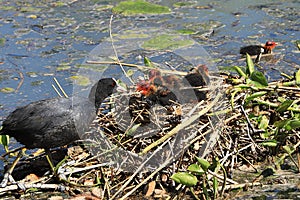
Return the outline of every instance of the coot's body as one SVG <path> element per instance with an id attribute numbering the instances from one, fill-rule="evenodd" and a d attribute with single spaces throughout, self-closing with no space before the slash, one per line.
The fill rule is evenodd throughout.
<path id="1" fill-rule="evenodd" d="M 27 148 L 31 149 L 34 148 L 43 148 L 47 149 L 66 145 L 79 139 L 81 134 L 88 130 L 89 126 L 96 116 L 96 110 L 103 100 L 110 95 L 111 95 L 116 84 L 114 80 L 110 78 L 106 78 L 100 80 L 91 90 L 89 98 L 78 97 L 68 98 L 56 98 L 37 101 L 29 104 L 23 107 L 18 108 L 9 115 L 3 123 L 1 133 L 3 135 L 8 135 L 13 137 Z"/>
<path id="2" fill-rule="evenodd" d="M 240 50 L 240 54 L 244 54 L 245 56 L 245 54 L 254 55 L 264 54 L 268 54 L 272 53 L 272 49 L 274 49 L 277 44 L 277 43 L 269 41 L 267 41 L 265 45 L 251 45 L 243 47 Z"/>
<path id="3" fill-rule="evenodd" d="M 265 53 L 265 50 L 262 45 L 250 45 L 248 46 L 242 47 L 240 50 L 240 54 L 244 54 L 245 56 L 245 54 L 254 55 L 259 55 L 261 53 Z"/>

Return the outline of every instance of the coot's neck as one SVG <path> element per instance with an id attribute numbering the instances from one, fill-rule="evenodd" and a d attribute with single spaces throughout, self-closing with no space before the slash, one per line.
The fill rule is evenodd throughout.
<path id="1" fill-rule="evenodd" d="M 98 109 L 98 107 L 96 107 L 96 98 L 95 97 L 98 84 L 98 82 L 94 84 L 90 91 L 89 96 L 90 97 L 88 97 L 91 102 L 94 103 L 95 103 L 95 108 Z"/>

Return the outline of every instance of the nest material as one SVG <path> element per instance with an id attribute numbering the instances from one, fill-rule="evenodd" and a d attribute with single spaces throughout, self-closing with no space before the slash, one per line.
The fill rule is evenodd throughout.
<path id="1" fill-rule="evenodd" d="M 103 148 L 103 144 L 101 143 L 96 144 L 97 142 L 102 140 L 102 137 L 106 137 L 114 147 L 119 147 L 133 154 L 137 155 L 146 147 L 158 140 L 175 127 L 182 122 L 182 121 L 187 115 L 190 110 L 192 110 L 195 105 L 191 103 L 182 105 L 176 104 L 168 106 L 163 106 L 156 104 L 151 106 L 151 102 L 147 102 L 142 96 L 133 95 L 128 98 L 126 95 L 115 98 L 111 97 L 108 104 L 111 108 L 110 112 L 106 112 L 106 107 L 99 109 L 98 118 L 96 126 L 98 126 L 97 130 L 100 131 L 101 137 L 99 137 L 99 132 L 96 133 L 97 137 L 93 139 L 95 141 L 96 147 L 99 145 Z M 174 152 L 176 153 L 181 152 L 182 145 L 180 141 L 189 137 L 190 133 L 195 136 L 200 134 L 204 130 L 198 132 L 200 126 L 208 123 L 208 117 L 203 117 L 198 125 L 195 123 L 187 128 L 180 130 L 181 134 L 169 138 L 172 140 L 177 137 L 172 145 L 180 145 L 176 148 L 170 146 L 168 151 L 170 155 L 164 155 L 167 157 L 171 157 L 170 152 L 172 148 L 179 150 Z M 151 151 L 151 152 L 155 151 L 159 146 L 159 145 Z M 194 111 L 201 110 L 201 106 Z M 125 102 L 129 102 L 129 107 Z M 162 160 L 163 156 L 158 160 Z M 134 164 L 138 167 L 140 165 Z"/>

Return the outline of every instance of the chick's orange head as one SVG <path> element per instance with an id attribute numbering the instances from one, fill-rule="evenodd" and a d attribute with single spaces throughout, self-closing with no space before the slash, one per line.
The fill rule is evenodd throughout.
<path id="1" fill-rule="evenodd" d="M 152 84 L 148 81 L 142 81 L 138 83 L 137 86 L 137 91 L 139 91 L 142 95 L 147 96 L 148 96 L 156 92 L 156 88 L 155 85 Z"/>
<path id="2" fill-rule="evenodd" d="M 278 44 L 273 41 L 267 41 L 264 47 L 271 50 L 274 48 L 276 48 L 274 47 Z"/>

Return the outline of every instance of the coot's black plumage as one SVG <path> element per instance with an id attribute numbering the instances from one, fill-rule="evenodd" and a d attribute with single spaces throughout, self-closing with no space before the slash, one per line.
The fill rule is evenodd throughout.
<path id="1" fill-rule="evenodd" d="M 201 64 L 196 67 L 192 69 L 191 70 L 188 74 L 184 77 L 192 87 L 201 87 L 206 86 L 208 85 L 210 81 L 208 69 L 206 65 L 201 65 Z M 194 92 L 196 97 L 199 102 L 202 100 L 206 100 L 207 96 L 206 97 L 207 93 L 206 91 L 199 91 L 198 89 L 194 89 L 193 92 Z M 183 91 L 184 96 L 188 96 L 190 92 L 191 91 Z"/>
<path id="2" fill-rule="evenodd" d="M 37 101 L 29 104 L 23 107 L 18 108 L 9 115 L 3 123 L 1 133 L 3 135 L 8 135 L 13 137 L 27 148 L 31 149 L 34 148 L 43 148 L 48 149 L 61 146 L 66 145 L 79 139 L 79 134 L 87 130 L 96 115 L 96 110 L 104 99 L 110 95 L 111 95 L 116 85 L 115 81 L 111 78 L 105 78 L 98 81 L 99 82 L 92 87 L 89 98 L 78 97 L 68 98 L 56 98 Z"/>
<path id="3" fill-rule="evenodd" d="M 243 47 L 240 50 L 240 54 L 258 55 L 261 54 L 270 54 L 277 44 L 278 43 L 276 43 L 272 41 L 267 41 L 265 45 L 251 45 Z"/>

